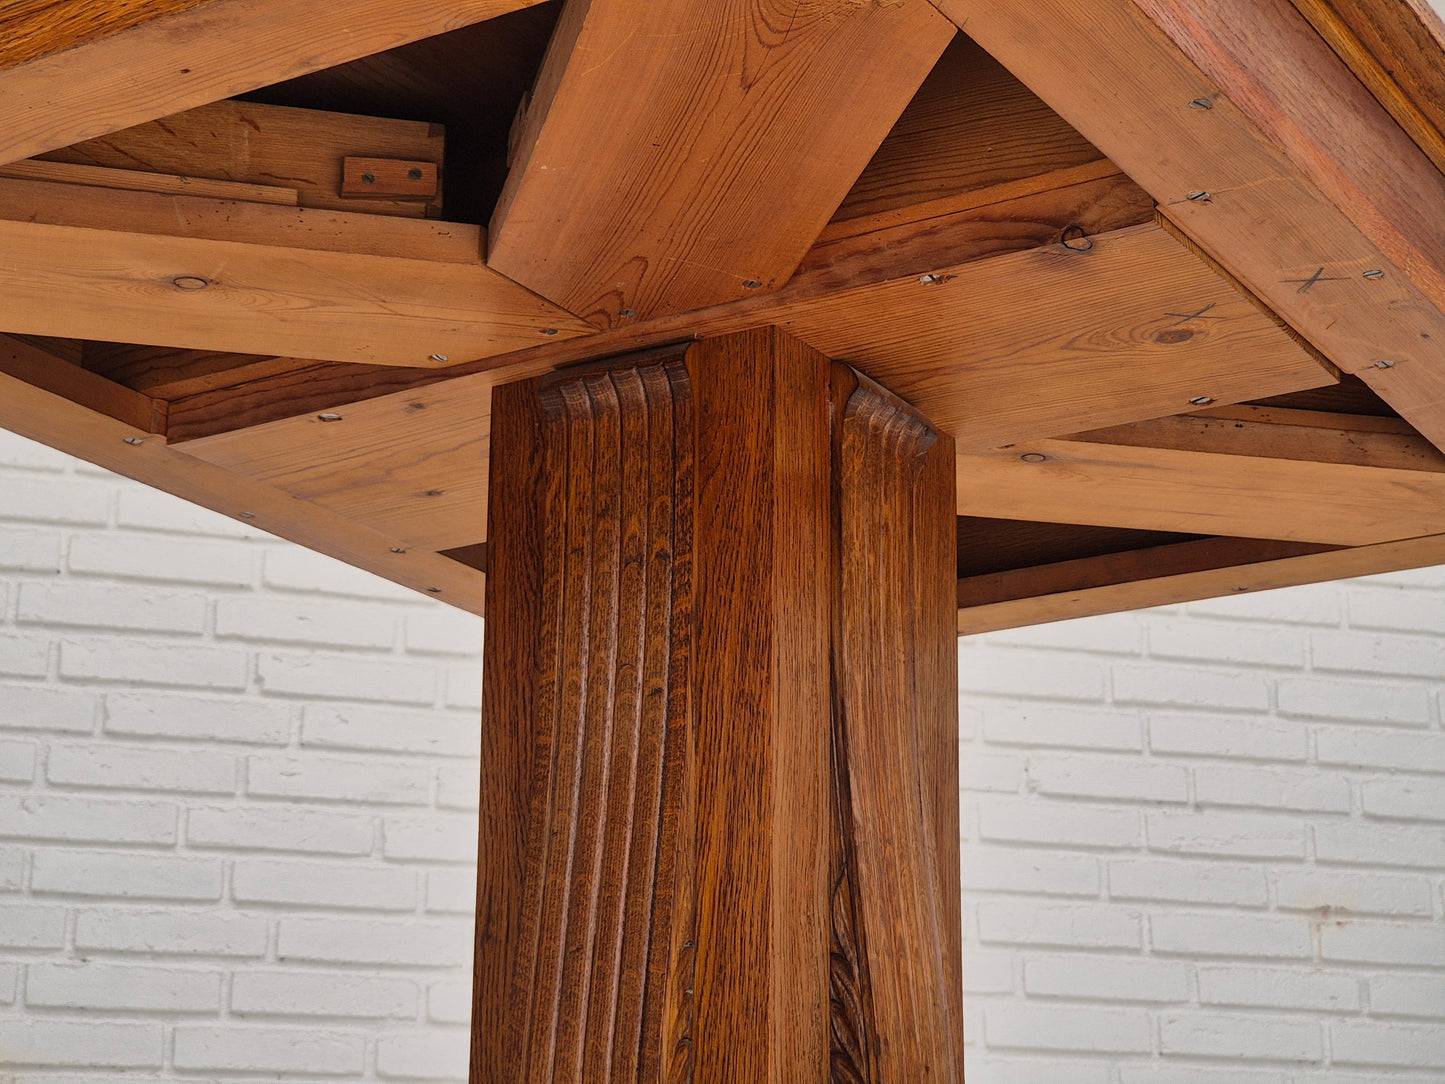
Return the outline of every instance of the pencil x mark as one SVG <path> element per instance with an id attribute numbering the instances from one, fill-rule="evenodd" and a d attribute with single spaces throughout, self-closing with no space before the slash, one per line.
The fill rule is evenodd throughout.
<path id="1" fill-rule="evenodd" d="M 1343 277 L 1329 277 L 1324 275 L 1324 268 L 1320 267 L 1308 279 L 1294 279 L 1282 280 L 1283 282 L 1293 284 L 1300 284 L 1297 292 L 1302 294 L 1307 292 L 1317 283 L 1323 281 L 1344 281 Z"/>
<path id="2" fill-rule="evenodd" d="M 1217 303 L 1211 303 L 1196 312 L 1189 314 L 1184 314 L 1173 312 L 1167 312 L 1163 315 L 1178 317 L 1175 323 L 1166 327 L 1173 327 L 1196 319 L 1213 320 L 1225 319 L 1221 316 L 1212 316 L 1206 315 Z"/>

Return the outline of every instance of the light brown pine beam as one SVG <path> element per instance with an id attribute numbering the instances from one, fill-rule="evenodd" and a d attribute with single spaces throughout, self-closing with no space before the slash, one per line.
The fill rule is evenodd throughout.
<path id="1" fill-rule="evenodd" d="M 261 355 L 430 367 L 502 354 L 552 339 L 589 334 L 592 328 L 486 267 L 480 260 L 480 230 L 475 226 L 19 180 L 0 180 L 0 331 Z"/>
<path id="2" fill-rule="evenodd" d="M 981 0 L 934 0 L 944 12 L 1156 198 L 1164 214 L 1344 370 L 1357 373 L 1435 444 L 1445 444 L 1445 373 L 1435 345 L 1445 341 L 1443 273 L 1436 263 L 1445 215 L 1445 180 L 1286 0 L 1214 5 L 1150 0 L 1100 0 L 1083 6 L 1066 0 L 1004 5 Z"/>
<path id="3" fill-rule="evenodd" d="M 1445 533 L 1360 547 L 1336 547 L 1309 543 L 1229 538 L 1213 538 L 967 578 L 958 580 L 958 632 L 970 634 L 1211 598 L 1431 566 L 1445 561 Z"/>
<path id="4" fill-rule="evenodd" d="M 1219 411 L 1217 416 L 1168 417 L 1089 431 L 1059 440 L 1033 441 L 961 457 L 958 479 L 959 512 L 966 515 L 1353 546 L 1445 533 L 1445 457 L 1418 434 L 1400 431 L 1395 419 L 1366 418 L 1245 406 Z"/>
<path id="5" fill-rule="evenodd" d="M 0 335 L 0 427 L 142 482 L 478 614 L 483 612 L 485 576 L 464 562 L 412 547 L 406 540 L 377 531 L 309 502 L 297 499 L 275 487 L 207 463 L 169 446 L 145 424 L 150 399 L 71 365 L 11 336 Z"/>
<path id="6" fill-rule="evenodd" d="M 710 0 L 676 0 L 654 5 L 635 0 L 580 0 L 566 6 L 517 132 L 515 159 L 489 230 L 489 265 L 601 328 L 742 299 L 783 285 L 883 141 L 955 32 L 926 0 L 873 3 L 800 4 L 753 0 L 723 6 Z"/>
<path id="7" fill-rule="evenodd" d="M 123 0 L 57 0 L 51 3 L 26 5 L 18 17 L 0 23 L 0 163 L 21 159 L 481 21 L 530 5 L 537 0 L 338 0 L 326 3 L 297 3 L 292 0 L 162 0 L 141 5 Z"/>

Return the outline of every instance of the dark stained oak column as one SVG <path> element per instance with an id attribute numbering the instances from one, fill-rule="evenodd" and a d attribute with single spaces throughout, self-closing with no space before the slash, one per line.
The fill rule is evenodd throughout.
<path id="1" fill-rule="evenodd" d="M 775 329 L 767 328 L 506 386 L 494 393 L 473 1070 L 473 1084 L 897 1082 L 962 1081 L 959 911 L 952 443 L 889 393 Z"/>

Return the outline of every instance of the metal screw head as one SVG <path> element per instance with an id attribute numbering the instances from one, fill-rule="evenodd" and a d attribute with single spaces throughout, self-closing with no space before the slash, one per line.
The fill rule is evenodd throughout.
<path id="1" fill-rule="evenodd" d="M 742 282 L 744 288 L 752 290 L 759 289 L 763 286 L 762 281 L 750 279 Z"/>
<path id="2" fill-rule="evenodd" d="M 239 513 L 240 518 L 247 519 L 255 519 L 255 513 L 243 511 Z"/>
<path id="3" fill-rule="evenodd" d="M 1191 100 L 1188 104 L 1190 108 L 1198 110 L 1207 110 L 1212 109 L 1213 103 L 1211 99 L 1202 97 Z"/>
<path id="4" fill-rule="evenodd" d="M 934 284 L 942 281 L 942 276 L 937 274 L 929 273 L 920 276 L 918 280 L 920 284 Z"/>
<path id="5" fill-rule="evenodd" d="M 444 363 L 449 361 L 449 356 L 444 354 L 436 353 L 429 354 L 429 360 L 440 363 Z"/>
<path id="6" fill-rule="evenodd" d="M 334 422 L 342 420 L 342 416 L 337 413 L 325 412 L 327 413 L 321 413 L 316 416 L 319 421 L 326 422 Z"/>
<path id="7" fill-rule="evenodd" d="M 1380 279 L 1385 276 L 1385 271 L 1378 269 L 1373 269 L 1364 272 L 1363 277 L 1374 280 Z"/>
<path id="8" fill-rule="evenodd" d="M 427 589 L 429 593 L 441 593 L 441 588 L 436 586 L 432 586 Z"/>
<path id="9" fill-rule="evenodd" d="M 635 318 L 638 314 L 636 310 L 629 308 L 624 308 L 619 311 L 619 316 L 626 318 Z"/>
<path id="10" fill-rule="evenodd" d="M 1189 399 L 1189 401 L 1192 405 L 1203 406 L 1212 404 L 1215 400 L 1213 397 L 1205 396 L 1200 396 Z"/>
<path id="11" fill-rule="evenodd" d="M 205 289 L 211 284 L 209 280 L 199 276 L 184 275 L 173 278 L 173 285 L 180 289 L 193 291 Z"/>
<path id="12" fill-rule="evenodd" d="M 394 554 L 402 554 L 406 552 L 405 547 L 391 547 L 390 552 Z"/>
<path id="13" fill-rule="evenodd" d="M 376 179 L 374 174 L 367 172 L 369 173 L 363 173 L 361 177 L 362 183 L 366 185 L 371 185 L 375 183 Z"/>
<path id="14" fill-rule="evenodd" d="M 1028 463 L 1041 463 L 1047 461 L 1047 456 L 1041 453 L 1026 453 L 1019 456 L 1021 461 Z"/>
<path id="15" fill-rule="evenodd" d="M 554 336 L 558 334 L 558 329 L 554 328 L 543 328 L 539 330 L 541 334 L 549 336 Z"/>
<path id="16" fill-rule="evenodd" d="M 1211 198 L 1210 192 L 1203 190 L 1195 190 L 1186 194 L 1186 199 L 1193 202 L 1208 202 Z"/>
<path id="17" fill-rule="evenodd" d="M 419 168 L 413 167 L 408 172 L 408 176 L 410 180 L 417 181 L 421 180 L 423 176 L 423 171 Z"/>
<path id="18" fill-rule="evenodd" d="M 143 444 L 143 439 L 138 437 L 127 437 L 122 439 L 129 445 L 139 445 Z"/>
<path id="19" fill-rule="evenodd" d="M 1381 369 L 1387 369 L 1395 366 L 1396 362 L 1392 360 L 1379 360 L 1374 363 L 1374 367 Z"/>

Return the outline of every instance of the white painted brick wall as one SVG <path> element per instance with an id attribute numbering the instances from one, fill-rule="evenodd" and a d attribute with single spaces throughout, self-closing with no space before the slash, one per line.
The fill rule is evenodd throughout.
<path id="1" fill-rule="evenodd" d="M 477 765 L 481 630 L 479 620 L 188 505 L 0 432 L 0 1083 L 99 1084 L 103 1081 L 464 1080 L 467 1057 Z"/>
<path id="2" fill-rule="evenodd" d="M 14 437 L 0 440 L 0 1082 L 341 1080 L 446 1081 L 466 1078 L 481 623 L 425 599 Z M 1445 1080 L 1445 865 L 1445 569 L 999 633 L 962 642 L 964 896 L 969 1084 L 1416 1084 Z"/>
<path id="3" fill-rule="evenodd" d="M 1440 725 L 1445 669 L 1445 568 L 1219 600 L 968 639 L 961 642 L 964 704 L 982 715 L 963 745 L 965 958 L 969 1084 L 1352 1084 L 1445 1081 L 1445 734 Z"/>

